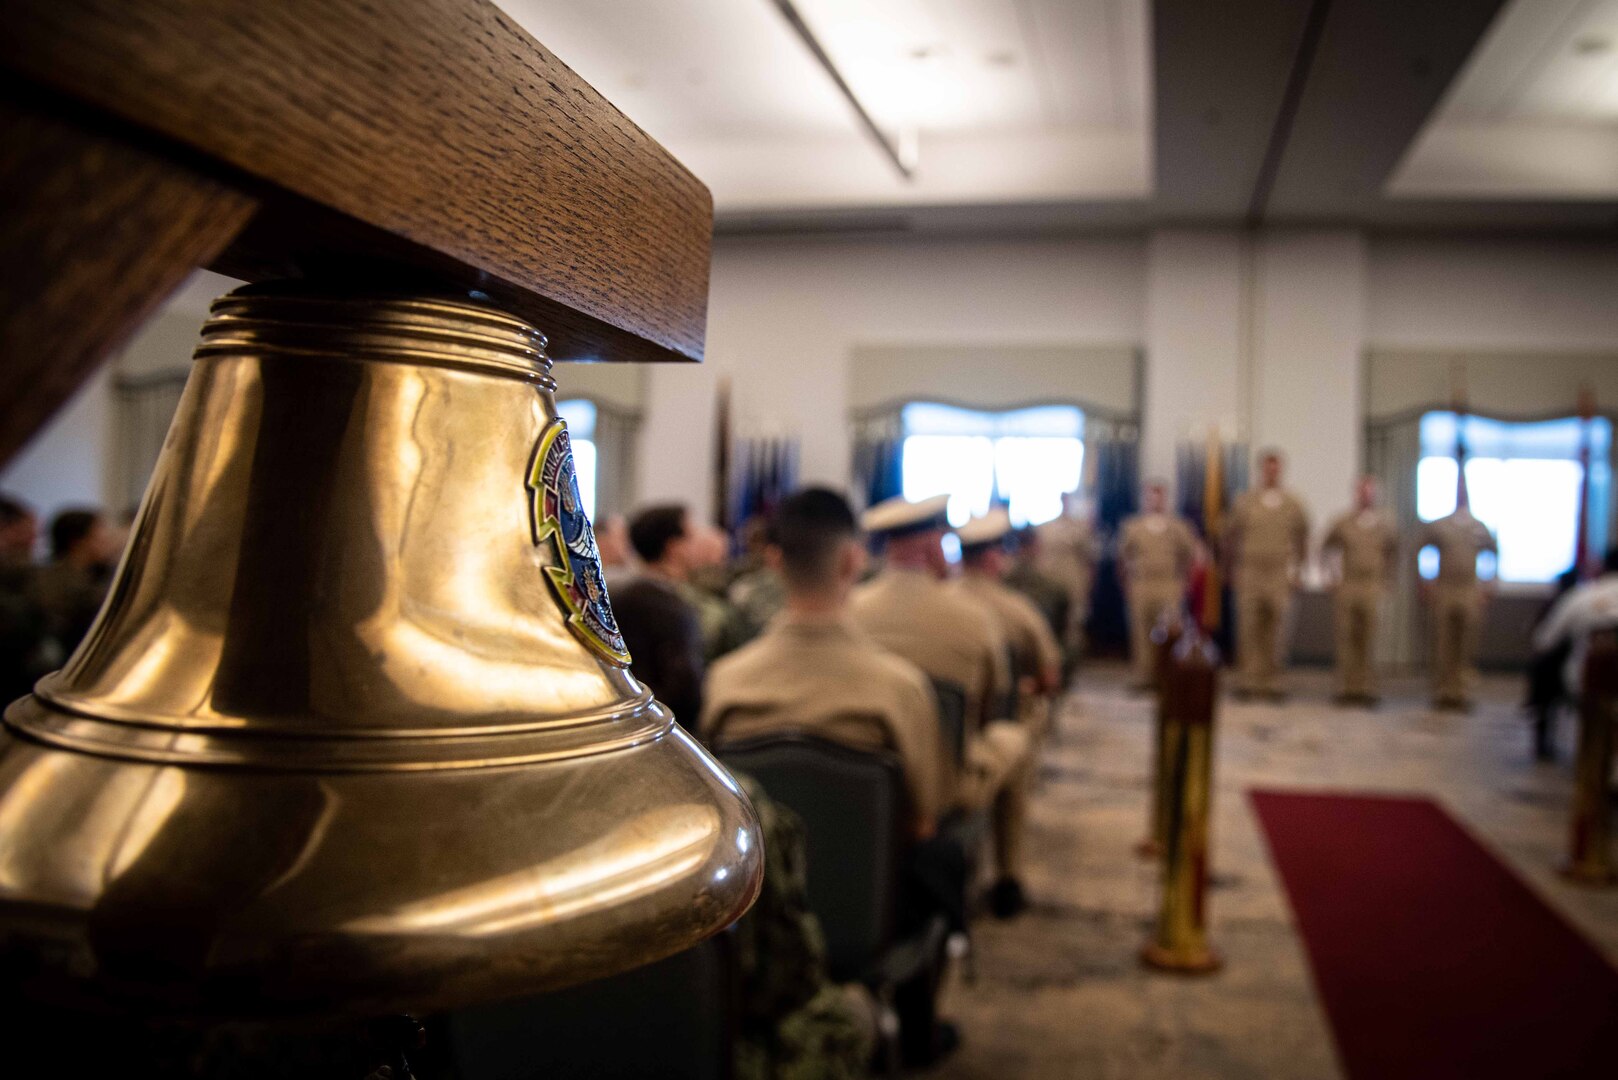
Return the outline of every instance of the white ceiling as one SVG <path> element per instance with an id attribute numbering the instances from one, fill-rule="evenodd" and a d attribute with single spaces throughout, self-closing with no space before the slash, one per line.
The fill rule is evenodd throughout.
<path id="1" fill-rule="evenodd" d="M 1618 0 L 1513 0 L 1497 19 L 1392 178 L 1388 189 L 1391 196 L 1436 198 L 1609 199 L 1618 196 Z"/>
<path id="2" fill-rule="evenodd" d="M 502 0 L 509 14 L 710 185 L 720 212 L 766 210 L 1143 198 L 1150 194 L 1149 0 L 796 0 L 799 10 L 868 110 L 889 134 L 913 136 L 920 153 L 916 177 L 906 182 L 861 129 L 854 113 L 769 0 Z"/>

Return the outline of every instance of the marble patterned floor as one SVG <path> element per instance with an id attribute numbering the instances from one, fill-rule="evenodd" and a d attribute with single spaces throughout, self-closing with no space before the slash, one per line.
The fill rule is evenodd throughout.
<path id="1" fill-rule="evenodd" d="M 1518 681 L 1488 678 L 1472 715 L 1435 714 L 1425 707 L 1420 682 L 1395 681 L 1379 711 L 1337 709 L 1328 704 L 1329 680 L 1323 671 L 1296 674 L 1293 698 L 1284 705 L 1221 703 L 1217 746 L 1211 938 L 1227 959 L 1219 974 L 1192 979 L 1147 973 L 1135 959 L 1156 903 L 1156 870 L 1131 852 L 1145 828 L 1151 702 L 1125 691 L 1123 670 L 1100 667 L 1087 671 L 1062 707 L 1058 741 L 1046 748 L 1032 812 L 1027 883 L 1036 907 L 1016 922 L 977 925 L 975 980 L 957 976 L 945 990 L 944 1013 L 960 1025 L 964 1045 L 949 1060 L 925 1075 L 940 1080 L 1052 1080 L 1058 1078 L 1172 1078 L 1182 1080 L 1339 1077 L 1341 1073 L 1289 908 L 1244 792 L 1253 785 L 1423 795 L 1435 798 L 1618 964 L 1618 890 L 1588 891 L 1566 884 L 1553 871 L 1563 853 L 1570 791 L 1571 720 L 1561 733 L 1562 762 L 1533 764 L 1527 725 L 1516 706 Z"/>

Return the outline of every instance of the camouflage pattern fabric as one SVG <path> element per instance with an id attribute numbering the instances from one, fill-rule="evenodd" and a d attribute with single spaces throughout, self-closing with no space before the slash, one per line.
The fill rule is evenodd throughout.
<path id="1" fill-rule="evenodd" d="M 866 1076 L 873 1045 L 872 1034 L 841 989 L 830 982 L 826 974 L 824 938 L 817 919 L 807 906 L 804 828 L 800 819 L 789 809 L 773 802 L 756 782 L 741 774 L 736 777 L 758 812 L 766 855 L 763 888 L 756 904 L 737 926 L 736 945 L 742 985 L 742 1030 L 736 1053 L 737 1080 L 850 1080 Z"/>

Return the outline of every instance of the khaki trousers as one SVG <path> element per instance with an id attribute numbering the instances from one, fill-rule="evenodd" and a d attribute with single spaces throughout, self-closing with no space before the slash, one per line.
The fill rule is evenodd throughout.
<path id="1" fill-rule="evenodd" d="M 1083 655 L 1086 644 L 1085 626 L 1088 620 L 1093 582 L 1086 574 L 1082 579 L 1066 583 L 1069 601 L 1067 623 L 1061 644 L 1067 656 L 1076 657 Z"/>
<path id="2" fill-rule="evenodd" d="M 1476 585 L 1447 586 L 1434 585 L 1431 614 L 1433 621 L 1434 654 L 1433 659 L 1433 693 L 1436 700 L 1447 703 L 1463 703 L 1469 700 L 1476 674 L 1473 662 L 1476 652 L 1482 619 L 1483 599 L 1482 590 Z"/>
<path id="3" fill-rule="evenodd" d="M 1334 599 L 1336 662 L 1339 692 L 1345 695 L 1370 696 L 1375 694 L 1377 685 L 1374 668 L 1374 648 L 1382 591 L 1379 584 L 1343 582 L 1336 589 Z"/>
<path id="4" fill-rule="evenodd" d="M 960 806 L 968 810 L 990 809 L 994 832 L 996 869 L 1001 877 L 1019 877 L 1022 867 L 1026 829 L 1028 796 L 1033 770 L 1032 740 L 1029 730 L 1019 723 L 1011 721 L 996 721 L 986 725 L 969 746 L 961 786 Z"/>
<path id="5" fill-rule="evenodd" d="M 1151 634 L 1164 612 L 1176 610 L 1183 596 L 1184 588 L 1180 581 L 1132 581 L 1129 590 L 1129 607 L 1132 666 L 1135 680 L 1142 685 L 1155 683 L 1156 650 L 1151 641 Z"/>
<path id="6" fill-rule="evenodd" d="M 1237 687 L 1248 692 L 1266 694 L 1279 692 L 1292 596 L 1290 576 L 1283 570 L 1240 574 L 1236 594 L 1237 618 Z"/>

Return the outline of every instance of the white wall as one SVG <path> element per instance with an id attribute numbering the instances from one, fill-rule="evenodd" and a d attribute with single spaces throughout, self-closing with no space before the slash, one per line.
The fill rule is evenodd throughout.
<path id="1" fill-rule="evenodd" d="M 845 487 L 849 481 L 848 364 L 855 345 L 1138 344 L 1142 339 L 1145 257 L 1140 238 L 1000 242 L 882 241 L 719 241 L 714 253 L 706 363 L 699 368 L 662 367 L 652 372 L 641 476 L 644 497 L 683 499 L 704 515 L 709 512 L 713 403 L 719 378 L 730 376 L 737 432 L 797 434 L 802 444 L 802 479 Z"/>
<path id="2" fill-rule="evenodd" d="M 1511 240 L 1373 239 L 1369 246 L 1368 344 L 1378 347 L 1520 349 L 1610 349 L 1618 344 L 1618 244 Z"/>
<path id="3" fill-rule="evenodd" d="M 1345 231 L 1271 232 L 1258 243 L 1255 278 L 1252 416 L 1254 450 L 1276 445 L 1286 453 L 1288 480 L 1319 524 L 1349 504 L 1351 480 L 1361 467 L 1363 432 L 1362 374 L 1367 288 L 1366 245 L 1360 233 Z"/>
<path id="4" fill-rule="evenodd" d="M 682 498 L 704 515 L 710 510 L 713 406 L 719 378 L 732 379 L 737 431 L 795 433 L 802 439 L 804 480 L 843 486 L 849 481 L 848 381 L 850 357 L 856 345 L 1141 345 L 1146 353 L 1143 463 L 1148 472 L 1172 475 L 1174 446 L 1215 426 L 1288 451 L 1294 483 L 1320 519 L 1338 508 L 1360 463 L 1362 360 L 1367 348 L 1570 350 L 1618 350 L 1618 245 L 1544 241 L 1363 237 L 1348 230 L 1244 233 L 1176 229 L 1135 237 L 1002 241 L 719 240 L 714 251 L 707 364 L 648 368 L 640 476 L 642 498 Z M 93 382 L 0 477 L 0 489 L 16 492 L 47 514 L 66 503 L 104 501 L 112 418 L 107 376 Z M 171 365 L 186 348 L 155 324 L 120 362 L 132 369 Z M 230 288 L 229 280 L 207 275 L 177 297 L 176 307 L 199 324 L 208 298 Z M 569 368 L 557 370 L 565 394 Z"/>
<path id="5" fill-rule="evenodd" d="M 188 368 L 191 353 L 211 300 L 241 283 L 236 280 L 199 270 L 173 295 L 162 310 L 141 327 L 127 345 L 88 381 L 0 474 L 0 491 L 22 498 L 35 509 L 43 527 L 57 511 L 72 506 L 104 507 L 115 512 L 123 510 L 114 488 L 115 418 L 113 382 L 119 373 L 140 374 Z"/>
<path id="6" fill-rule="evenodd" d="M 112 436 L 113 420 L 110 367 L 105 366 L 97 372 L 10 463 L 0 475 L 0 490 L 29 504 L 39 517 L 42 538 L 44 527 L 58 511 L 74 506 L 104 507 L 107 498 L 108 456 Z"/>
<path id="7" fill-rule="evenodd" d="M 1243 293 L 1241 282 L 1243 263 L 1242 237 L 1230 230 L 1159 230 L 1148 241 L 1145 344 L 1146 364 L 1142 465 L 1144 474 L 1173 482 L 1176 446 L 1187 439 L 1202 441 L 1213 428 L 1229 439 L 1242 433 L 1247 423 L 1242 403 Z"/>
<path id="8" fill-rule="evenodd" d="M 1329 512 L 1346 499 L 1349 481 L 1361 457 L 1360 359 L 1364 343 L 1367 268 L 1363 236 L 1349 231 L 1178 230 L 1156 231 L 1148 245 L 1146 346 L 1147 364 L 1143 466 L 1148 474 L 1172 479 L 1176 446 L 1187 440 L 1202 441 L 1214 429 L 1226 440 L 1243 440 L 1254 450 L 1273 445 L 1286 451 L 1289 481 L 1317 515 Z"/>

